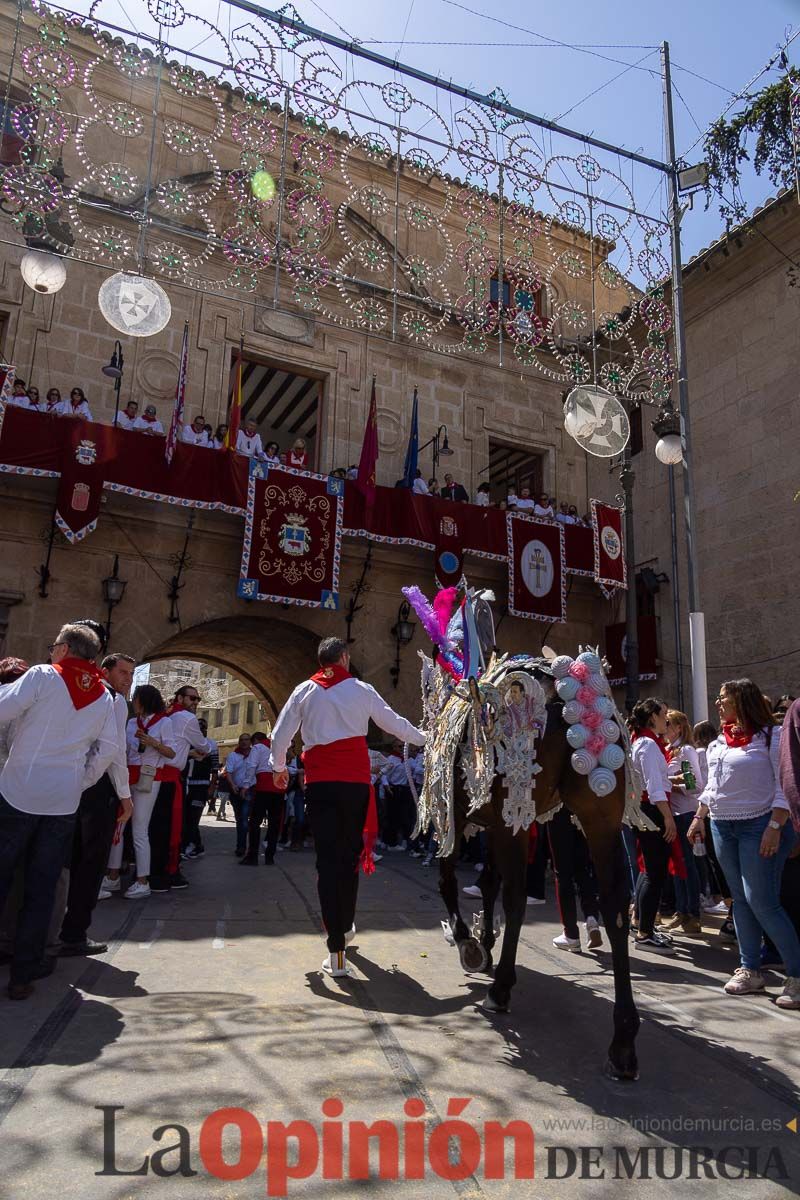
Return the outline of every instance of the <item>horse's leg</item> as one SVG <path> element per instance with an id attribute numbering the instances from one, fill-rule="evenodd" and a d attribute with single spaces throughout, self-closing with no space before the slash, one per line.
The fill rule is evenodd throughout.
<path id="1" fill-rule="evenodd" d="M 497 940 L 494 931 L 494 910 L 499 892 L 501 881 L 495 858 L 494 833 L 487 831 L 487 857 L 479 882 L 482 894 L 483 910 L 483 930 L 481 938 L 481 943 L 487 954 L 486 972 L 491 972 L 493 964 L 492 951 Z"/>
<path id="2" fill-rule="evenodd" d="M 598 882 L 600 907 L 607 935 L 611 946 L 615 991 L 614 1016 L 614 1035 L 610 1044 L 605 1070 L 610 1077 L 618 1080 L 633 1081 L 638 1078 L 638 1065 L 635 1046 L 640 1020 L 634 1001 L 630 975 L 629 944 L 629 911 L 630 889 L 621 833 L 622 794 L 599 798 L 591 792 L 584 777 L 576 775 L 562 792 L 565 803 L 578 817 L 586 835 Z"/>
<path id="3" fill-rule="evenodd" d="M 455 867 L 456 856 L 457 850 L 440 860 L 439 891 L 445 906 L 452 935 L 456 943 L 469 937 L 470 932 L 460 913 L 459 903 L 458 882 Z"/>
<path id="4" fill-rule="evenodd" d="M 516 981 L 515 965 L 520 934 L 526 911 L 526 876 L 530 831 L 521 831 L 515 835 L 501 822 L 495 832 L 495 863 L 502 880 L 502 899 L 505 922 L 500 958 L 494 969 L 494 980 L 484 1001 L 484 1007 L 491 1012 L 506 1012 L 509 1008 L 511 991 Z"/>

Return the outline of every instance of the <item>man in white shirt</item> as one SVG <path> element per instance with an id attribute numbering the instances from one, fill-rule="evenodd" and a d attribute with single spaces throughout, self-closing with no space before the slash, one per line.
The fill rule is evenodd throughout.
<path id="1" fill-rule="evenodd" d="M 127 698 L 132 688 L 135 659 L 122 653 L 105 656 L 101 665 L 101 673 L 113 702 L 118 734 L 118 752 L 105 771 L 98 775 L 96 763 L 99 746 L 94 744 L 87 759 L 87 786 L 82 794 L 78 810 L 70 865 L 67 904 L 61 927 L 59 956 L 95 955 L 105 953 L 108 945 L 88 938 L 88 932 L 108 861 L 119 817 L 130 818 L 132 807 L 126 754 Z M 105 639 L 105 630 L 97 622 L 81 621 L 101 637 Z"/>
<path id="2" fill-rule="evenodd" d="M 247 420 L 243 428 L 238 431 L 236 445 L 236 451 L 244 456 L 262 459 L 265 457 L 261 439 L 256 427 L 256 423 L 252 420 Z"/>
<path id="3" fill-rule="evenodd" d="M 200 698 L 196 687 L 187 684 L 178 690 L 167 713 L 171 720 L 176 753 L 166 770 L 171 778 L 164 780 L 161 784 L 149 825 L 151 849 L 151 868 L 149 885 L 152 893 L 186 889 L 188 881 L 179 870 L 179 854 L 184 815 L 181 778 L 187 763 L 190 749 L 209 754 L 212 742 L 201 732 L 196 713 Z"/>
<path id="4" fill-rule="evenodd" d="M 157 416 L 157 411 L 155 405 L 147 405 L 142 416 L 137 417 L 133 425 L 133 429 L 150 435 L 164 435 L 164 430 L 160 421 Z"/>
<path id="5" fill-rule="evenodd" d="M 27 392 L 27 386 L 25 381 L 21 379 L 15 379 L 12 389 L 12 395 L 6 400 L 6 404 L 19 407 L 25 409 L 29 409 L 29 402 Z"/>
<path id="6" fill-rule="evenodd" d="M 533 507 L 533 511 L 535 516 L 553 520 L 555 516 L 551 501 L 545 493 Z"/>
<path id="7" fill-rule="evenodd" d="M 429 488 L 423 476 L 422 471 L 418 469 L 415 476 L 412 486 L 413 493 L 423 495 L 429 494 Z"/>
<path id="8" fill-rule="evenodd" d="M 253 789 L 256 781 L 257 756 L 253 754 L 250 735 L 242 734 L 239 738 L 236 748 L 228 754 L 225 764 L 226 774 L 230 785 L 231 801 L 235 816 L 236 826 L 236 854 L 241 858 L 247 854 L 247 833 Z"/>
<path id="9" fill-rule="evenodd" d="M 556 520 L 565 525 L 572 525 L 576 523 L 575 518 L 570 515 L 567 502 L 560 502 L 559 511 L 556 515 Z"/>
<path id="10" fill-rule="evenodd" d="M 530 488 L 523 487 L 518 498 L 516 500 L 516 507 L 517 511 L 529 512 L 535 508 L 534 501 L 531 497 Z"/>
<path id="11" fill-rule="evenodd" d="M 118 415 L 117 422 L 118 428 L 124 429 L 130 431 L 136 429 L 136 422 L 138 419 L 138 403 L 134 400 L 130 400 L 127 404 L 123 412 Z"/>
<path id="12" fill-rule="evenodd" d="M 386 850 L 400 853 L 408 848 L 408 839 L 414 824 L 412 796 L 408 782 L 402 746 L 394 746 L 382 772 L 382 780 L 388 790 L 386 794 L 386 809 L 385 828 L 381 831 Z"/>
<path id="13" fill-rule="evenodd" d="M 118 753 L 118 732 L 113 702 L 93 661 L 100 651 L 100 641 L 90 629 L 77 625 L 65 625 L 50 649 L 51 664 L 32 667 L 19 680 L 0 688 L 0 721 L 17 721 L 12 747 L 0 777 L 0 910 L 6 902 L 17 863 L 24 859 L 26 876 L 22 907 L 19 914 L 9 989 L 11 999 L 24 1000 L 32 993 L 34 980 L 50 973 L 51 965 L 42 962 L 56 886 L 71 846 L 75 825 L 75 815 L 87 777 L 86 760 L 90 747 L 96 742 L 95 768 L 104 771 Z"/>
<path id="14" fill-rule="evenodd" d="M 295 688 L 282 710 L 272 733 L 272 762 L 284 765 L 289 748 L 299 729 L 304 745 L 306 807 L 316 846 L 319 896 L 329 953 L 321 968 L 337 978 L 348 974 L 344 947 L 353 934 L 359 867 L 364 850 L 368 860 L 377 826 L 373 813 L 368 820 L 371 768 L 366 739 L 370 720 L 397 739 L 415 745 L 425 744 L 425 734 L 392 710 L 372 687 L 350 675 L 348 646 L 338 638 L 326 638 L 318 647 L 319 672 Z M 281 766 L 274 774 L 276 786 L 286 788 L 289 773 Z M 364 846 L 365 820 L 369 839 Z"/>
<path id="15" fill-rule="evenodd" d="M 205 428 L 205 424 L 204 417 L 199 413 L 194 419 L 190 426 L 183 425 L 180 437 L 182 442 L 199 446 L 206 447 L 210 446 L 209 438 Z"/>

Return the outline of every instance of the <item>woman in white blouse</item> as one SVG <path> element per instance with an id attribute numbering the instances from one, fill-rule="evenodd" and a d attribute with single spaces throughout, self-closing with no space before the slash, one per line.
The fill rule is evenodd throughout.
<path id="1" fill-rule="evenodd" d="M 150 820 L 160 788 L 159 769 L 175 757 L 176 747 L 172 722 L 165 712 L 163 699 L 157 688 L 151 685 L 140 685 L 134 690 L 132 701 L 135 717 L 128 722 L 126 734 L 128 763 L 133 801 L 132 834 L 135 852 L 137 876 L 134 884 L 125 893 L 126 898 L 138 899 L 149 896 L 150 848 L 148 829 Z M 106 876 L 102 886 L 111 891 L 119 891 L 123 847 L 121 838 L 112 848 Z"/>
<path id="2" fill-rule="evenodd" d="M 697 812 L 687 834 L 690 840 L 706 838 L 705 817 L 711 816 L 711 835 L 734 902 L 733 917 L 742 962 L 724 988 L 729 995 L 740 995 L 761 991 L 766 984 L 760 970 L 762 930 L 772 939 L 785 965 L 787 977 L 783 993 L 775 1001 L 780 1008 L 800 1008 L 800 940 L 779 899 L 782 869 L 796 839 L 789 817 L 789 806 L 779 784 L 778 757 L 780 731 L 775 726 L 773 716 L 758 687 L 749 679 L 723 682 L 716 702 L 723 733 L 707 750 L 708 781 L 699 801 Z"/>
<path id="3" fill-rule="evenodd" d="M 650 830 L 637 830 L 637 839 L 645 864 L 645 870 L 637 882 L 637 898 L 639 927 L 634 944 L 642 949 L 664 954 L 674 954 L 672 942 L 668 936 L 655 930 L 655 923 L 670 858 L 670 845 L 676 836 L 676 828 L 670 805 L 671 784 L 668 757 L 665 740 L 667 708 L 659 700 L 651 698 L 635 705 L 631 714 L 632 736 L 632 760 L 642 788 L 642 811 L 657 828 Z"/>
<path id="4" fill-rule="evenodd" d="M 687 833 L 697 806 L 697 799 L 704 786 L 699 757 L 694 745 L 692 729 L 686 714 L 671 708 L 667 713 L 666 729 L 668 738 L 669 770 L 672 788 L 670 801 L 686 870 L 685 880 L 676 874 L 674 878 L 676 913 L 663 927 L 668 930 L 695 936 L 702 934 L 700 916 L 700 879 L 692 845 L 688 842 Z M 682 763 L 687 763 L 695 786 L 689 787 L 682 773 Z"/>

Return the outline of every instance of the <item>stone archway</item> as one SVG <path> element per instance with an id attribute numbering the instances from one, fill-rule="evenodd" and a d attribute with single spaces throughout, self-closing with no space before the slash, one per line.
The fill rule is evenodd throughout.
<path id="1" fill-rule="evenodd" d="M 187 628 L 159 645 L 144 657 L 150 662 L 173 658 L 191 659 L 223 668 L 246 684 L 254 694 L 265 702 L 276 716 L 288 696 L 299 681 L 314 672 L 319 635 L 301 626 L 282 620 L 265 621 L 254 617 L 233 617 L 214 620 Z"/>

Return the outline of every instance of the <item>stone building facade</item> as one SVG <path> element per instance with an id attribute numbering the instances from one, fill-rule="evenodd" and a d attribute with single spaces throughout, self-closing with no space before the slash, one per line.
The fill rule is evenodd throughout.
<path id="1" fill-rule="evenodd" d="M 721 681 L 750 675 L 769 696 L 800 695 L 800 505 L 795 498 L 800 488 L 800 403 L 797 396 L 800 361 L 800 287 L 791 263 L 800 261 L 800 208 L 793 190 L 766 203 L 750 220 L 694 257 L 683 269 L 696 514 L 696 557 L 701 608 L 705 615 L 710 713 Z M 642 684 L 675 704 L 678 700 L 668 470 L 654 458 L 655 440 L 645 409 L 642 450 L 633 457 L 637 565 L 669 577 L 654 598 L 641 589 L 643 605 L 653 607 L 658 619 L 661 672 L 656 683 Z M 691 705 L 682 470 L 675 469 L 682 649 L 686 708 Z"/>
<path id="2" fill-rule="evenodd" d="M 498 499 L 509 482 L 527 482 L 586 511 L 590 494 L 612 500 L 614 480 L 602 479 L 591 489 L 587 457 L 563 431 L 564 380 L 556 378 L 555 349 L 542 348 L 543 371 L 517 360 L 490 329 L 487 354 L 468 354 L 457 321 L 448 318 L 436 349 L 415 337 L 413 322 L 375 331 L 369 313 L 387 289 L 345 279 L 336 302 L 303 305 L 297 282 L 297 240 L 307 235 L 307 215 L 296 218 L 287 247 L 269 215 L 263 230 L 280 246 L 277 264 L 254 292 L 221 287 L 231 268 L 216 242 L 202 284 L 170 279 L 169 263 L 197 250 L 197 222 L 180 223 L 179 196 L 188 215 L 203 207 L 213 112 L 222 114 L 225 133 L 214 144 L 213 178 L 234 179 L 244 156 L 229 134 L 246 106 L 241 93 L 215 88 L 214 111 L 205 85 L 189 92 L 179 69 L 163 79 L 152 167 L 148 176 L 148 137 L 132 143 L 122 171 L 89 169 L 90 139 L 108 138 L 125 116 L 153 112 L 154 68 L 122 45 L 70 26 L 67 36 L 78 82 L 101 51 L 93 98 L 75 83 L 61 94 L 68 129 L 84 122 L 83 146 L 68 137 L 59 154 L 64 189 L 82 197 L 64 212 L 77 238 L 65 287 L 53 296 L 38 295 L 25 286 L 18 270 L 24 248 L 8 221 L 0 231 L 6 244 L 0 265 L 0 354 L 42 392 L 83 387 L 96 420 L 109 422 L 114 412 L 114 387 L 102 373 L 118 336 L 98 310 L 98 288 L 116 267 L 103 263 L 103 247 L 140 229 L 132 216 L 146 175 L 170 211 L 152 209 L 146 237 L 145 272 L 159 276 L 170 296 L 173 319 L 154 337 L 124 339 L 125 367 L 120 399 L 155 404 L 165 425 L 169 422 L 185 321 L 189 329 L 187 418 L 200 411 L 213 426 L 227 419 L 234 355 L 243 343 L 246 410 L 286 449 L 297 434 L 307 437 L 315 469 L 324 472 L 358 461 L 373 377 L 377 381 L 380 483 L 391 485 L 402 473 L 414 387 L 419 391 L 421 444 L 445 425 L 452 457 L 441 464 L 472 493 L 488 478 Z M 55 489 L 54 481 L 2 476 L 2 536 L 9 551 L 0 561 L 0 630 L 6 622 L 6 650 L 40 661 L 57 623 L 80 613 L 103 616 L 101 585 L 116 556 L 128 589 L 114 616 L 113 646 L 152 661 L 180 656 L 227 670 L 250 687 L 271 720 L 290 689 L 312 664 L 319 636 L 345 632 L 348 600 L 365 564 L 366 544 L 344 541 L 339 614 L 251 604 L 235 597 L 243 522 L 224 513 L 200 512 L 195 519 L 177 622 L 171 621 L 167 590 L 186 531 L 185 509 L 107 493 L 98 528 L 77 547 L 55 538 L 47 588 L 36 587 L 47 548 Z M 401 230 L 382 214 L 379 194 L 387 185 L 386 169 L 367 146 L 331 129 L 325 134 L 337 155 L 347 150 L 348 178 L 333 173 L 325 188 L 341 219 L 328 225 L 322 249 L 332 263 L 377 246 L 385 275 L 401 279 L 410 303 L 436 312 L 438 288 L 456 296 L 465 276 L 455 254 L 434 284 L 418 264 L 438 254 L 426 213 L 436 213 L 436 235 L 452 248 L 465 238 L 465 220 L 476 249 L 481 220 L 450 202 L 454 181 L 396 165 L 392 175 L 409 218 Z M 380 691 L 390 689 L 400 588 L 411 580 L 433 589 L 433 556 L 410 546 L 376 545 L 361 609 L 351 627 L 354 664 Z M 547 279 L 530 301 L 544 318 L 559 313 L 552 333 L 562 347 L 585 337 L 593 306 L 585 263 L 602 264 L 611 246 L 550 219 L 538 244 L 539 274 Z M 554 627 L 502 617 L 499 640 L 504 649 L 539 651 L 544 635 L 557 650 L 600 640 L 610 609 L 590 580 L 571 578 L 568 625 Z M 397 704 L 411 714 L 418 710 L 417 650 L 425 645 L 421 629 L 402 651 Z M 470 582 L 495 588 L 501 617 L 507 595 L 505 566 L 466 558 Z M 304 177 L 302 121 L 288 113 L 286 187 Z M 239 219 L 231 191 L 218 190 L 207 205 L 215 230 Z M 603 309 L 623 312 L 632 292 L 609 267 Z M 15 22 L 0 14 L 0 70 L 8 70 Z M 22 103 L 30 86 L 17 58 L 10 71 L 12 101 Z M 193 130 L 201 149 L 180 156 L 175 146 Z M 43 37 L 26 9 L 21 42 Z M 484 306 L 511 303 L 502 280 Z M 245 253 L 233 235 L 225 243 L 230 256 Z M 420 464 L 426 476 L 434 469 L 426 450 Z M 280 147 L 270 151 L 276 173 Z"/>

